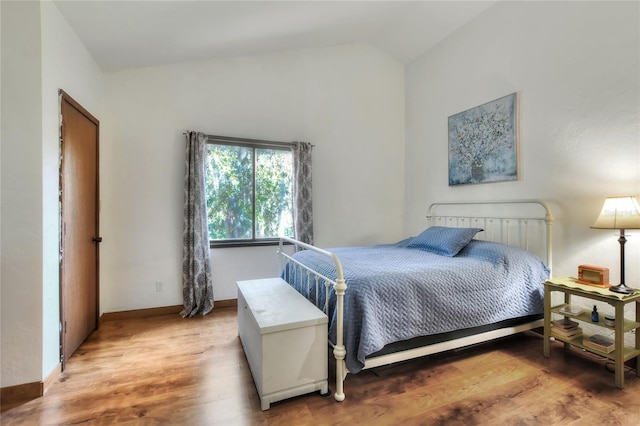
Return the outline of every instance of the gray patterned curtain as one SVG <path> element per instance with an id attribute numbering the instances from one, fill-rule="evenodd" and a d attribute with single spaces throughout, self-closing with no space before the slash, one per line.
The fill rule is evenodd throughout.
<path id="1" fill-rule="evenodd" d="M 294 237 L 298 240 L 309 244 L 313 244 L 313 222 L 312 199 L 312 163 L 311 156 L 313 144 L 305 142 L 292 142 L 293 166 L 293 209 L 294 231 Z"/>
<path id="2" fill-rule="evenodd" d="M 183 242 L 183 309 L 180 313 L 182 317 L 191 317 L 197 314 L 207 315 L 213 308 L 214 302 L 206 206 L 205 185 L 206 135 L 196 132 L 187 132 L 185 167 Z"/>

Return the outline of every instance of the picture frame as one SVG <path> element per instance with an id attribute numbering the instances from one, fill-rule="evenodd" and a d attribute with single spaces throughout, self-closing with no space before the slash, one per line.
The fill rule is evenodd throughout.
<path id="1" fill-rule="evenodd" d="M 519 179 L 519 167 L 518 148 L 519 144 L 518 101 L 517 93 L 513 93 L 448 117 L 448 154 L 449 186 L 507 181 L 514 181 Z"/>

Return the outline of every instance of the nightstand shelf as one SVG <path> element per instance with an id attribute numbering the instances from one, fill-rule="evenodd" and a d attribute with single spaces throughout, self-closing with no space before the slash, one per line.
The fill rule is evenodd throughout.
<path id="1" fill-rule="evenodd" d="M 586 311 L 576 316 L 569 316 L 559 312 L 560 308 L 568 305 L 566 304 L 561 304 L 551 308 L 552 313 L 572 319 L 596 325 L 615 332 L 615 327 L 605 325 L 602 317 L 598 323 L 593 323 L 591 320 L 591 312 Z M 633 321 L 624 317 L 623 331 L 626 333 L 634 329 L 640 328 L 640 322 Z"/>
<path id="2" fill-rule="evenodd" d="M 592 348 L 586 346 L 581 342 L 592 335 L 586 333 L 574 338 L 567 338 L 556 335 L 551 331 L 550 337 L 554 338 L 555 340 L 570 344 L 571 345 L 599 355 L 610 359 L 615 361 L 615 352 L 608 353 Z M 624 346 L 623 351 L 623 362 L 638 356 L 640 355 L 640 349 L 636 349 L 628 346 Z"/>
<path id="3" fill-rule="evenodd" d="M 544 356 L 548 358 L 550 354 L 550 339 L 553 338 L 564 343 L 566 349 L 571 345 L 612 360 L 615 366 L 615 385 L 619 388 L 624 388 L 624 363 L 631 359 L 636 358 L 636 366 L 640 365 L 640 334 L 636 333 L 635 338 L 635 347 L 625 345 L 624 338 L 625 333 L 640 329 L 640 292 L 630 295 L 625 295 L 611 292 L 607 290 L 577 283 L 573 277 L 552 279 L 545 282 L 544 337 Z M 607 353 L 584 345 L 582 340 L 591 336 L 586 333 L 574 338 L 569 338 L 558 336 L 552 332 L 551 322 L 554 317 L 565 317 L 575 321 L 591 324 L 614 333 L 615 347 L 613 352 Z M 605 325 L 603 315 L 597 323 L 591 321 L 591 313 L 586 311 L 576 315 L 567 315 L 559 311 L 562 307 L 571 304 L 571 295 L 603 302 L 613 306 L 615 311 L 615 322 L 613 327 Z M 564 296 L 564 303 L 551 307 L 551 293 L 555 291 L 562 292 Z M 635 303 L 635 321 L 624 317 L 624 306 L 629 303 Z M 636 373 L 640 378 L 640 370 L 637 366 Z"/>

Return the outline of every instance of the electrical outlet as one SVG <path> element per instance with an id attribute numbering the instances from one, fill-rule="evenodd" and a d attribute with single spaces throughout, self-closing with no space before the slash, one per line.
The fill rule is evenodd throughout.
<path id="1" fill-rule="evenodd" d="M 158 281 L 156 281 L 155 284 L 155 288 L 156 292 L 162 292 L 163 290 L 162 286 L 162 282 Z"/>

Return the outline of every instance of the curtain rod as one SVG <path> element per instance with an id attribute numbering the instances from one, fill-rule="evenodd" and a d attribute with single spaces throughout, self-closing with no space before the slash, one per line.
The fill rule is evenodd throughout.
<path id="1" fill-rule="evenodd" d="M 233 142 L 243 143 L 241 142 L 249 143 L 259 145 L 284 146 L 289 147 L 292 145 L 292 142 L 286 142 L 263 140 L 257 139 L 241 138 L 224 136 L 214 135 L 206 135 L 208 141 Z M 183 132 L 182 135 L 187 135 L 187 132 Z M 315 147 L 313 144 L 310 146 Z"/>

